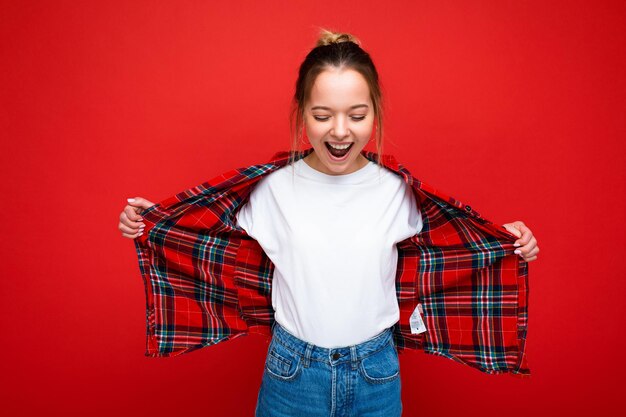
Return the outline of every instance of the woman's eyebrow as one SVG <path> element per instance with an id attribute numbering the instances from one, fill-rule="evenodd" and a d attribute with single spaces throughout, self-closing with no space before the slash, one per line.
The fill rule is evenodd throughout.
<path id="1" fill-rule="evenodd" d="M 355 104 L 357 105 L 350 106 L 350 109 L 360 108 L 363 107 L 367 108 L 370 107 L 366 104 Z M 331 110 L 329 107 L 325 106 L 315 106 L 310 109 L 312 110 L 320 109 L 323 110 Z"/>

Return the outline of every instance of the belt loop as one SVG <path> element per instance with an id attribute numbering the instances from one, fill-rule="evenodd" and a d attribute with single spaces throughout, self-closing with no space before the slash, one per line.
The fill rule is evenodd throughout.
<path id="1" fill-rule="evenodd" d="M 352 370 L 356 370 L 357 369 L 358 359 L 356 345 L 352 345 L 351 347 L 350 345 L 351 356 L 351 360 Z"/>
<path id="2" fill-rule="evenodd" d="M 304 368 L 309 367 L 311 352 L 312 354 L 313 344 L 307 342 L 305 351 L 303 364 Z"/>

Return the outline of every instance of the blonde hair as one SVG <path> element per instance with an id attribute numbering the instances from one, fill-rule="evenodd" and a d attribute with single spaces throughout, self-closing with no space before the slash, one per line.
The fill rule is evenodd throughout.
<path id="1" fill-rule="evenodd" d="M 368 85 L 371 99 L 374 109 L 376 134 L 375 135 L 377 152 L 379 156 L 376 162 L 381 166 L 380 156 L 383 152 L 383 102 L 382 91 L 377 70 L 369 54 L 361 48 L 361 42 L 355 37 L 349 33 L 335 32 L 321 28 L 316 45 L 307 55 L 299 68 L 299 73 L 295 87 L 290 116 L 291 144 L 291 155 L 289 163 L 294 161 L 295 152 L 300 152 L 304 129 L 304 108 L 316 79 L 319 74 L 329 68 L 348 68 L 359 72 L 364 78 Z"/>
<path id="2" fill-rule="evenodd" d="M 359 40 L 351 34 L 347 33 L 332 32 L 332 31 L 322 28 L 321 28 L 319 37 L 317 41 L 316 46 L 324 46 L 329 45 L 333 43 L 347 42 L 351 42 L 355 43 L 360 46 L 361 44 Z"/>

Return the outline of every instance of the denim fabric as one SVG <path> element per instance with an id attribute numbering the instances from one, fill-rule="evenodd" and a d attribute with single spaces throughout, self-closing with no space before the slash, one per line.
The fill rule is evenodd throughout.
<path id="1" fill-rule="evenodd" d="M 392 417 L 401 416 L 402 409 L 401 396 L 401 383 L 398 354 L 392 335 L 392 328 L 388 328 L 369 340 L 356 345 L 334 348 L 325 348 L 303 341 L 290 333 L 278 323 L 274 322 L 271 341 L 269 345 L 255 413 L 255 417 L 290 417 L 297 416 L 318 417 L 373 417 L 377 416 Z"/>

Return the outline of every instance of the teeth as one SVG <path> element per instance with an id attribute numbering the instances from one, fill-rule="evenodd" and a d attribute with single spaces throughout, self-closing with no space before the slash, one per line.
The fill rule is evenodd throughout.
<path id="1" fill-rule="evenodd" d="M 328 143 L 332 148 L 340 150 L 346 149 L 352 144 L 339 145 L 335 145 L 331 143 Z"/>

